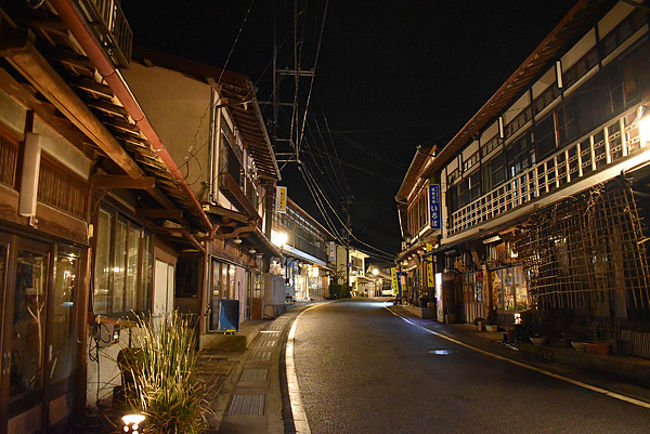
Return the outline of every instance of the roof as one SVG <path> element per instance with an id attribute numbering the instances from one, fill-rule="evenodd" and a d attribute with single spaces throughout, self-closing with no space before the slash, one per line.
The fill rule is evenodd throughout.
<path id="1" fill-rule="evenodd" d="M 418 147 L 408 168 L 401 185 L 395 197 L 396 201 L 404 201 L 408 196 L 412 188 L 420 177 L 427 161 L 431 158 L 436 148 L 436 145 L 425 147 Z"/>
<path id="2" fill-rule="evenodd" d="M 456 155 L 472 138 L 477 136 L 485 126 L 489 122 L 499 115 L 506 106 L 511 103 L 543 73 L 548 69 L 549 63 L 557 60 L 567 46 L 583 35 L 616 1 L 610 0 L 579 0 L 576 4 L 548 35 L 493 95 L 447 144 L 440 152 L 438 156 L 427 170 L 424 176 L 429 176 L 439 169 L 451 158 Z"/>
<path id="3" fill-rule="evenodd" d="M 133 56 L 135 59 L 190 75 L 215 87 L 222 98 L 229 100 L 223 106 L 230 114 L 239 132 L 245 147 L 255 162 L 258 174 L 262 178 L 273 180 L 281 180 L 281 175 L 256 96 L 256 90 L 250 79 L 245 75 L 230 71 L 177 56 L 140 47 L 135 47 Z"/>

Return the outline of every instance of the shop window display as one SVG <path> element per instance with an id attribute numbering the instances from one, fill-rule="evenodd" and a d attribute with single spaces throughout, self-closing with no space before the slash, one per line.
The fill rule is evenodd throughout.
<path id="1" fill-rule="evenodd" d="M 491 275 L 493 298 L 494 307 L 499 311 L 520 311 L 525 310 L 529 307 L 528 286 L 528 282 L 521 266 L 515 267 L 510 267 L 502 268 L 491 271 Z"/>

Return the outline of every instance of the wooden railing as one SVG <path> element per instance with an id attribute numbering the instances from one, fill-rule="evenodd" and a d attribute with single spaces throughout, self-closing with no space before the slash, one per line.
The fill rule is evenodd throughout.
<path id="1" fill-rule="evenodd" d="M 77 0 L 78 5 L 88 20 L 98 39 L 102 44 L 107 53 L 117 67 L 128 67 L 131 58 L 133 35 L 132 31 L 118 0 Z"/>
<path id="2" fill-rule="evenodd" d="M 539 197 L 553 192 L 573 182 L 590 176 L 600 169 L 614 164 L 637 152 L 642 148 L 638 127 L 632 123 L 636 116 L 636 109 L 628 111 L 618 118 L 541 161 L 475 200 L 451 214 L 448 223 L 448 234 L 453 235 L 490 220 Z"/>

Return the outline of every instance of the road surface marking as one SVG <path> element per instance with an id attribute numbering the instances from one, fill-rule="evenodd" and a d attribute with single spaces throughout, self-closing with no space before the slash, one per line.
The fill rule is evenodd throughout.
<path id="1" fill-rule="evenodd" d="M 287 384 L 290 404 L 292 411 L 295 432 L 299 434 L 311 434 L 311 430 L 308 421 L 302 402 L 295 366 L 294 355 L 294 340 L 297 324 L 300 317 L 309 310 L 331 303 L 330 301 L 325 303 L 321 303 L 311 306 L 300 312 L 294 321 L 288 335 L 288 339 L 286 344 L 285 359 Z"/>
<path id="2" fill-rule="evenodd" d="M 446 335 L 429 329 L 420 325 L 384 306 L 389 312 L 413 326 L 441 338 L 482 354 L 528 369 L 577 386 L 594 392 L 603 394 L 607 396 L 645 408 L 650 408 L 650 403 L 627 396 L 596 386 L 577 380 L 554 373 L 550 371 L 523 363 L 513 359 L 486 351 L 468 344 Z"/>

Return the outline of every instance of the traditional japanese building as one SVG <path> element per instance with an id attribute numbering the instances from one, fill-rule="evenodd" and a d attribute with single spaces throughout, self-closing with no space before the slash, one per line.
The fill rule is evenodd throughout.
<path id="1" fill-rule="evenodd" d="M 333 269 L 330 253 L 330 243 L 334 242 L 334 236 L 315 219 L 289 198 L 287 198 L 285 211 L 281 212 L 275 211 L 273 223 L 272 241 L 281 247 L 283 255 L 282 268 L 284 275 L 286 301 L 301 300 L 319 300 L 329 296 L 329 271 Z"/>
<path id="2" fill-rule="evenodd" d="M 610 342 L 613 351 L 649 356 L 643 342 L 650 342 L 650 335 L 642 332 L 650 323 L 649 272 L 642 216 L 647 215 L 647 203 L 650 84 L 650 42 L 648 38 L 648 8 L 639 1 L 578 1 L 574 7 L 453 138 L 434 155 L 417 154 L 397 197 L 402 223 L 405 247 L 398 258 L 405 269 L 415 269 L 431 257 L 434 269 L 436 295 L 448 293 L 444 308 L 459 321 L 471 322 L 480 317 L 505 326 L 512 325 L 517 314 L 533 312 L 533 328 L 581 334 L 590 339 Z M 417 193 L 427 184 L 440 187 L 442 225 L 439 230 L 431 227 L 431 206 L 424 205 L 426 223 L 422 225 L 421 212 L 407 213 L 419 209 Z"/>

